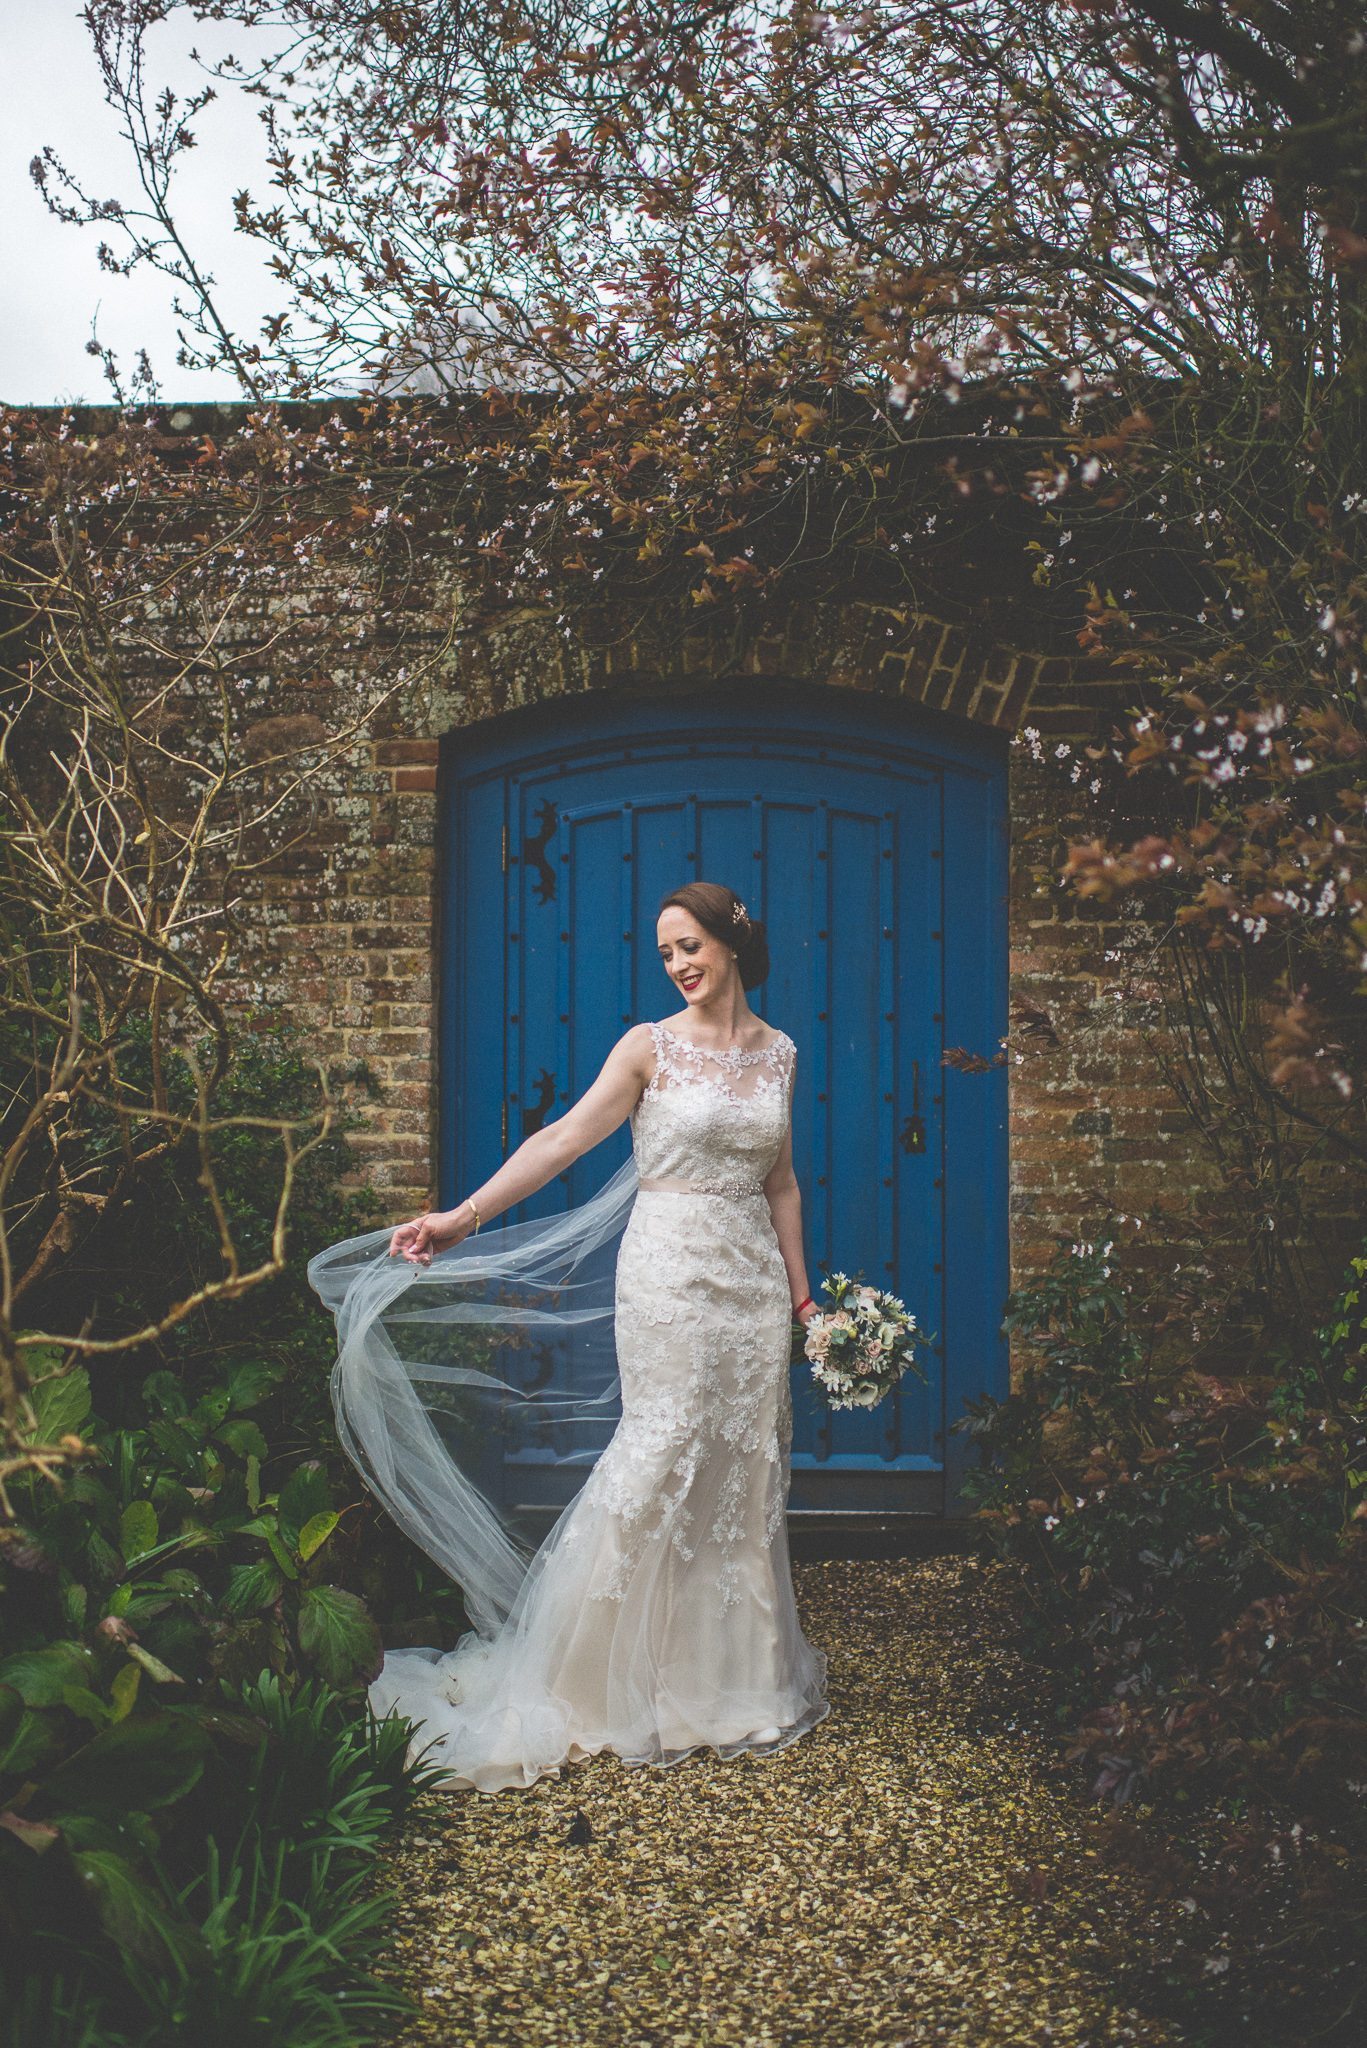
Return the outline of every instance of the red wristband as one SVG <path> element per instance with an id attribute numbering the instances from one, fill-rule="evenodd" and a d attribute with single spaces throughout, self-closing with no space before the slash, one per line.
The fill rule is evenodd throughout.
<path id="1" fill-rule="evenodd" d="M 804 1308 L 809 1305 L 816 1306 L 813 1299 L 809 1294 L 803 1301 L 799 1302 L 793 1312 L 794 1316 L 799 1315 Z"/>

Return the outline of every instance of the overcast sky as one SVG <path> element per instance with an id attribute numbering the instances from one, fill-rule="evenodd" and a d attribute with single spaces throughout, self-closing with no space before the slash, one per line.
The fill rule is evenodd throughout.
<path id="1" fill-rule="evenodd" d="M 101 340 L 115 349 L 128 376 L 138 347 L 146 346 L 166 399 L 240 397 L 234 380 L 179 370 L 170 284 L 149 272 L 124 279 L 101 272 L 95 253 L 104 229 L 63 225 L 50 216 L 29 176 L 30 159 L 49 144 L 95 196 L 129 198 L 134 186 L 131 155 L 104 100 L 89 37 L 73 0 L 0 0 L 0 70 L 7 100 L 0 128 L 0 278 L 0 403 L 107 402 L 110 395 L 98 362 L 84 351 L 96 315 Z M 266 188 L 262 135 L 254 108 L 237 93 L 227 93 L 194 123 L 200 147 L 182 162 L 176 197 L 189 242 L 219 278 L 221 300 L 239 326 L 254 331 L 262 311 L 278 301 L 256 245 L 233 233 L 232 195 L 247 185 L 259 199 Z M 176 19 L 155 31 L 149 42 L 154 85 L 170 84 L 181 95 L 194 89 L 197 73 L 187 54 L 193 45 L 218 54 L 230 45 L 226 33 Z M 247 48 L 239 31 L 232 46 Z"/>

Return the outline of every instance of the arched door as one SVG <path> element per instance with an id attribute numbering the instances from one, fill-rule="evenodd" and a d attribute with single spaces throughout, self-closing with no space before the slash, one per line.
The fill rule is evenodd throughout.
<path id="1" fill-rule="evenodd" d="M 773 970 L 750 1001 L 799 1048 L 793 1132 L 811 1278 L 839 1269 L 895 1288 L 937 1340 L 928 1375 L 873 1411 L 826 1416 L 812 1394 L 806 1363 L 794 1366 L 793 1509 L 954 1514 L 964 1439 L 946 1433 L 967 1398 L 1006 1386 L 1000 1322 L 1007 1284 L 1005 1069 L 968 1072 L 941 1063 L 947 1047 L 992 1058 L 1006 1029 L 1006 770 L 1003 738 L 850 693 L 766 686 L 647 699 L 597 699 L 526 711 L 448 736 L 444 752 L 441 1199 L 447 1205 L 491 1174 L 524 1135 L 564 1112 L 592 1081 L 612 1043 L 631 1022 L 674 1015 L 680 1004 L 656 957 L 655 922 L 660 896 L 690 877 L 727 881 L 769 928 Z M 583 1481 L 584 1469 L 515 1442 L 502 1448 L 489 1482 L 513 1508 L 560 1508 Z M 543 1215 L 585 1198 L 628 1154 L 626 1127 L 512 1214 Z"/>

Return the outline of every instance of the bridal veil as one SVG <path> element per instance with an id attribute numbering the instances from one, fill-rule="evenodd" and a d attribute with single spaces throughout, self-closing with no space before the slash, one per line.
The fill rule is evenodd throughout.
<path id="1" fill-rule="evenodd" d="M 616 1255 L 638 1188 L 634 1154 L 585 1203 L 557 1216 L 483 1228 L 419 1266 L 388 1252 L 393 1226 L 340 1241 L 310 1258 L 307 1279 L 335 1318 L 339 1348 L 330 1383 L 340 1441 L 366 1483 L 401 1529 L 459 1584 L 474 1632 L 490 1640 L 509 1614 L 533 1557 L 490 1496 L 492 1475 L 509 1446 L 589 1469 L 604 1449 L 619 1419 L 620 1389 L 613 1338 Z"/>

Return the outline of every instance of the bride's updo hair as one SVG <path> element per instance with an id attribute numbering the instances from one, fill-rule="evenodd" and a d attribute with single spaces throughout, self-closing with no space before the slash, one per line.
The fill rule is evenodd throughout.
<path id="1" fill-rule="evenodd" d="M 762 921 L 750 917 L 746 907 L 732 889 L 723 884 L 697 881 L 687 883 L 669 894 L 660 903 L 658 915 L 671 906 L 682 907 L 711 935 L 735 950 L 742 987 L 748 990 L 761 984 L 769 973 L 770 959 L 765 927 Z"/>

